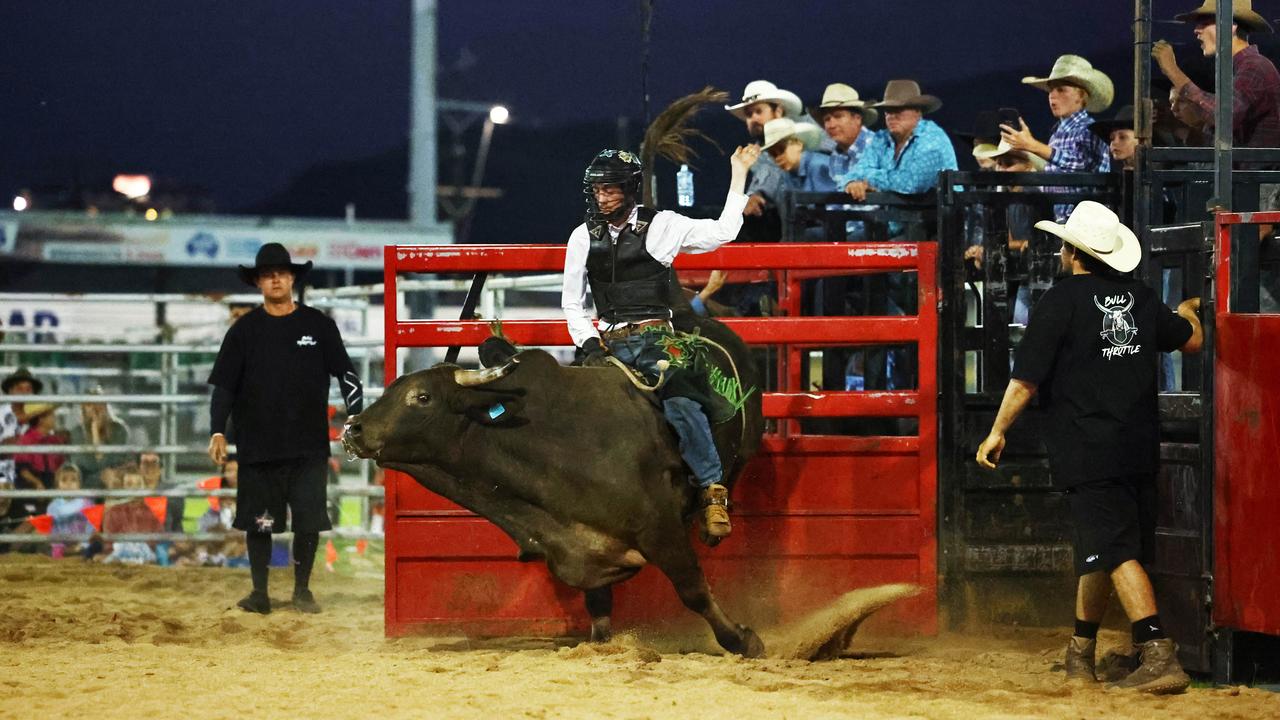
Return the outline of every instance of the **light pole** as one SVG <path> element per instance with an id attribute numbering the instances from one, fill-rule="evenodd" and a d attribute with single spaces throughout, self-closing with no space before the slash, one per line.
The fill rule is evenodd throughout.
<path id="1" fill-rule="evenodd" d="M 495 126 L 510 122 L 510 111 L 504 105 L 481 106 L 474 103 L 458 103 L 454 101 L 450 109 L 463 112 L 462 120 L 446 115 L 445 120 L 455 138 L 459 138 L 467 126 L 483 113 L 484 120 L 479 144 L 468 185 L 461 186 L 462 168 L 457 169 L 459 185 L 451 188 L 449 202 L 442 203 L 442 207 L 455 222 L 454 243 L 464 243 L 468 239 L 476 201 L 485 194 L 481 187 Z M 455 156 L 463 153 L 461 143 L 455 140 Z"/>

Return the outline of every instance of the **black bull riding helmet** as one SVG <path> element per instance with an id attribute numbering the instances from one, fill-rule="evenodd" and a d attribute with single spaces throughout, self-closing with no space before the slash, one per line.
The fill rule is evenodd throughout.
<path id="1" fill-rule="evenodd" d="M 625 220 L 639 200 L 642 189 L 642 166 L 638 157 L 629 151 L 612 149 L 607 149 L 598 153 L 585 170 L 583 178 L 583 190 L 587 205 L 587 223 L 595 223 L 607 221 L 615 223 Z M 613 184 L 620 185 L 624 194 L 624 200 L 619 207 L 607 216 L 601 213 L 593 189 L 594 184 Z"/>

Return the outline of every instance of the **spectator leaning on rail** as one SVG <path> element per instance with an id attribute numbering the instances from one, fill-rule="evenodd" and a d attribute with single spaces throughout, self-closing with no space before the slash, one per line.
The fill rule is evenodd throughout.
<path id="1" fill-rule="evenodd" d="M 295 302 L 293 289 L 312 264 L 293 264 L 287 250 L 278 243 L 267 243 L 258 251 L 254 267 L 239 267 L 243 281 L 260 289 L 264 303 L 237 320 L 226 334 L 209 378 L 212 389 L 210 459 L 220 467 L 227 459 L 227 439 L 223 433 L 229 417 L 235 421 L 237 453 L 240 462 L 234 527 L 247 533 L 253 590 L 237 604 L 244 610 L 266 614 L 272 610 L 267 589 L 272 533 L 285 531 L 286 506 L 292 517 L 295 581 L 292 605 L 302 612 L 320 612 L 308 585 L 318 545 L 318 533 L 331 528 L 326 508 L 326 486 L 329 452 L 327 413 L 330 375 L 337 378 L 350 417 L 362 410 L 362 388 L 334 322 L 318 310 Z"/>
<path id="2" fill-rule="evenodd" d="M 1111 165 L 1107 143 L 1088 131 L 1094 121 L 1089 113 L 1101 112 L 1109 107 L 1113 101 L 1114 87 L 1108 76 L 1093 67 L 1085 58 L 1075 55 L 1058 56 L 1048 77 L 1024 77 L 1022 82 L 1046 91 L 1051 112 L 1057 121 L 1047 144 L 1036 140 L 1021 117 L 1017 128 L 1002 124 L 1002 139 L 1014 149 L 1028 151 L 1046 160 L 1046 172 L 1069 173 L 1108 172 Z M 1061 204 L 1054 207 L 1056 221 L 1063 222 L 1070 214 L 1073 205 Z"/>
<path id="3" fill-rule="evenodd" d="M 875 132 L 873 141 L 849 173 L 838 179 L 837 183 L 857 201 L 863 201 L 868 191 L 875 191 L 914 194 L 926 192 L 936 187 L 938 174 L 942 171 L 958 169 L 954 148 L 948 135 L 935 123 L 922 117 L 942 107 L 941 101 L 934 96 L 921 94 L 918 84 L 912 80 L 890 80 L 886 87 L 883 100 L 871 106 L 884 111 L 886 129 Z"/>
<path id="4" fill-rule="evenodd" d="M 1128 275 L 1142 259 L 1138 238 L 1107 208 L 1093 201 L 1080 202 L 1065 225 L 1042 220 L 1035 226 L 1061 238 L 1060 262 L 1067 276 L 1059 280 L 1036 305 L 1017 351 L 1012 377 L 992 427 L 976 454 L 979 465 L 993 469 L 1005 446 L 1005 433 L 1040 388 L 1049 414 L 1044 436 L 1055 486 L 1064 489 L 1075 526 L 1074 549 L 1078 579 L 1075 631 L 1067 647 L 1065 666 L 1069 678 L 1094 683 L 1096 636 L 1113 585 L 1132 626 L 1133 642 L 1139 648 L 1141 666 L 1113 686 L 1155 693 L 1184 691 L 1190 681 L 1178 663 L 1175 643 L 1165 636 L 1144 564 L 1153 560 L 1159 439 L 1157 400 L 1157 356 L 1159 351 L 1198 352 L 1202 342 L 1197 297 L 1180 304 L 1176 314 L 1163 304 L 1154 290 Z"/>
<path id="5" fill-rule="evenodd" d="M 628 151 L 604 150 L 597 154 L 584 173 L 583 182 L 587 203 L 587 219 L 572 231 L 566 250 L 562 305 L 572 340 L 587 355 L 584 364 L 601 364 L 609 354 L 643 374 L 648 382 L 655 383 L 663 372 L 658 365 L 668 358 L 663 343 L 673 337 L 670 284 L 672 280 L 671 265 L 678 253 L 707 253 L 736 238 L 741 225 L 746 174 L 760 151 L 755 144 L 738 148 L 730 159 L 732 180 L 719 219 L 691 219 L 670 211 L 658 212 L 639 205 L 642 171 L 639 159 Z M 678 436 L 680 453 L 691 471 L 691 481 L 700 488 L 703 510 L 699 517 L 705 537 L 722 538 L 731 533 L 727 489 L 722 483 L 722 467 L 706 414 L 696 397 L 700 392 L 692 371 L 671 367 L 660 394 L 664 415 Z M 588 283 L 601 321 L 598 329 L 585 307 Z"/>
<path id="6" fill-rule="evenodd" d="M 868 128 L 877 121 L 879 113 L 864 100 L 852 86 L 835 82 L 826 87 L 819 105 L 809 109 L 809 113 L 822 127 L 825 133 L 819 148 L 822 152 L 811 154 L 808 159 L 809 173 L 817 176 L 813 183 L 823 191 L 835 192 L 841 189 L 837 181 L 848 173 L 872 144 L 876 134 Z"/>

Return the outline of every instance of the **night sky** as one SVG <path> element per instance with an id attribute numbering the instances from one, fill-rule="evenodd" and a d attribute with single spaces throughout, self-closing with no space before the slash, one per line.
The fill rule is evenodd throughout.
<path id="1" fill-rule="evenodd" d="M 0 5 L 0 71 L 6 91 L 0 119 L 0 192 L 7 198 L 22 187 L 122 171 L 147 172 L 208 188 L 222 211 L 237 211 L 279 191 L 310 166 L 369 156 L 402 146 L 408 130 L 409 0 L 103 1 L 44 0 Z M 963 3 L 718 0 L 655 0 L 649 75 L 654 113 L 673 98 L 710 83 L 739 96 L 746 82 L 763 76 L 815 103 L 827 82 L 850 82 L 866 96 L 877 96 L 891 77 L 916 77 L 926 90 L 1012 67 L 1049 67 L 1059 53 L 1122 53 L 1131 41 L 1132 3 L 969 0 Z M 641 14 L 639 2 L 440 0 L 438 93 L 443 97 L 502 102 L 525 131 L 624 115 L 641 117 Z M 1030 105 L 1043 111 L 1043 94 L 1021 87 L 974 87 L 967 105 Z M 1156 0 L 1155 18 L 1169 18 L 1198 4 L 1191 0 Z M 1188 26 L 1157 25 L 1155 36 L 1189 42 Z M 494 156 L 489 165 L 501 176 L 502 156 Z M 1114 77 L 1119 88 L 1131 87 L 1130 77 Z M 594 148 L 572 148 L 589 158 Z"/>

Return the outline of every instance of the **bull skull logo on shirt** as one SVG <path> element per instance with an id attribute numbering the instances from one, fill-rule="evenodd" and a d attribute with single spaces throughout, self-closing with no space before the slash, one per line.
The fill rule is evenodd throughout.
<path id="1" fill-rule="evenodd" d="M 1103 327 L 1100 335 L 1115 347 L 1128 345 L 1138 333 L 1138 329 L 1130 312 L 1134 304 L 1134 297 L 1131 292 L 1124 295 L 1108 295 L 1101 302 L 1095 294 L 1093 298 L 1095 305 L 1103 314 Z"/>

